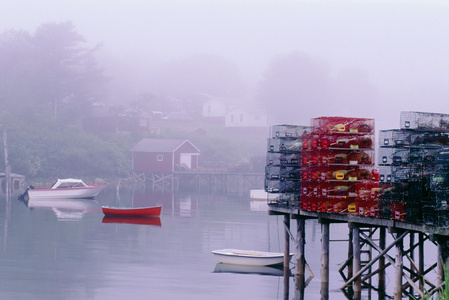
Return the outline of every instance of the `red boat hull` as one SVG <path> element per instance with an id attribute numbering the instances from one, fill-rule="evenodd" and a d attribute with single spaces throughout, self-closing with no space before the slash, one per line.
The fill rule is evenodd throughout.
<path id="1" fill-rule="evenodd" d="M 145 217 L 149 217 L 160 216 L 162 208 L 162 206 L 144 207 L 131 208 L 121 207 L 110 207 L 102 206 L 102 210 L 105 215 L 108 216 L 132 216 L 136 217 L 138 216 Z"/>

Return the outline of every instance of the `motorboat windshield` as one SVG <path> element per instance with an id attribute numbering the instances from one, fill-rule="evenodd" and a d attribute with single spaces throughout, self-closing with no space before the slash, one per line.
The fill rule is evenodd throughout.
<path id="1" fill-rule="evenodd" d="M 70 179 L 59 179 L 52 185 L 51 189 L 66 188 L 82 187 L 86 187 L 87 185 L 80 179 L 74 179 L 68 178 Z"/>

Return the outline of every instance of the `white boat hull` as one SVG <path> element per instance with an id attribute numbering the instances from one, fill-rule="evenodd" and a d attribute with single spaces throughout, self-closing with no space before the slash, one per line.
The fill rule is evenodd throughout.
<path id="1" fill-rule="evenodd" d="M 250 196 L 251 200 L 265 200 L 265 202 L 268 198 L 268 193 L 263 189 L 253 189 L 251 190 L 250 191 Z"/>
<path id="2" fill-rule="evenodd" d="M 93 198 L 99 194 L 103 190 L 103 186 L 94 186 L 90 187 L 70 188 L 61 188 L 57 189 L 43 188 L 32 189 L 28 190 L 28 195 L 30 199 L 84 199 Z"/>
<path id="3" fill-rule="evenodd" d="M 212 252 L 218 261 L 218 262 L 226 264 L 244 265 L 251 266 L 265 266 L 282 264 L 284 261 L 284 253 L 266 252 L 250 250 L 229 249 L 213 250 Z M 294 253 L 290 253 L 289 262 L 293 254 Z"/>

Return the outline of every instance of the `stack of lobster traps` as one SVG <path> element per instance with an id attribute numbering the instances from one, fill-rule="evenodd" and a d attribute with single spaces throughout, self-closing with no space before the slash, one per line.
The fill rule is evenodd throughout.
<path id="1" fill-rule="evenodd" d="M 285 125 L 273 125 L 268 141 L 267 158 L 265 172 L 265 190 L 269 195 L 268 200 L 270 204 L 307 211 L 334 213 L 349 213 L 363 216 L 397 220 L 417 224 L 425 224 L 435 226 L 449 226 L 449 114 L 410 112 L 400 112 L 400 129 L 379 130 L 379 145 L 376 165 L 374 130 L 374 120 L 365 118 L 331 117 L 320 117 L 311 119 L 311 126 Z"/>
<path id="2" fill-rule="evenodd" d="M 423 218 L 424 224 L 447 227 L 449 226 L 449 156 L 449 146 L 441 147 L 437 154 L 436 163 L 437 168 L 434 174 L 430 175 L 430 204 L 423 207 Z"/>
<path id="3" fill-rule="evenodd" d="M 379 197 L 379 216 L 383 218 L 400 220 L 420 224 L 434 219 L 437 211 L 442 210 L 443 206 L 437 204 L 439 196 L 435 194 L 436 189 L 432 187 L 433 177 L 440 172 L 442 163 L 438 163 L 438 156 L 444 146 L 449 144 L 449 115 L 418 112 L 401 112 L 401 129 L 381 130 L 379 134 L 379 141 L 378 164 L 380 192 Z"/>
<path id="4" fill-rule="evenodd" d="M 285 124 L 283 125 L 275 125 L 271 127 L 271 133 L 267 143 L 267 158 L 265 170 L 265 191 L 269 194 L 268 199 L 269 204 L 274 204 L 287 207 L 295 208 L 299 208 L 299 195 L 301 187 L 300 182 L 300 167 L 302 143 L 302 137 L 310 131 L 310 126 L 289 125 Z"/>
<path id="5" fill-rule="evenodd" d="M 374 120 L 363 118 L 329 117 L 320 117 L 311 119 L 312 132 L 303 137 L 303 145 L 301 167 L 301 210 L 340 213 L 351 213 L 369 216 L 376 216 L 378 210 L 377 205 L 376 184 L 374 165 Z"/>

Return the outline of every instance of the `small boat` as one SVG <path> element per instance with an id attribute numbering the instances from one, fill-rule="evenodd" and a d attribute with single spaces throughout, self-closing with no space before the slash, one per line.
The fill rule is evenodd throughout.
<path id="1" fill-rule="evenodd" d="M 253 200 L 261 200 L 266 201 L 268 197 L 268 193 L 263 189 L 251 189 L 250 192 L 250 199 Z"/>
<path id="2" fill-rule="evenodd" d="M 58 179 L 51 187 L 45 188 L 36 188 L 32 185 L 28 186 L 24 193 L 18 197 L 26 200 L 31 199 L 88 199 L 92 198 L 92 199 L 96 196 L 103 190 L 104 186 L 94 185 L 88 185 L 79 179 L 66 178 L 68 179 Z"/>
<path id="3" fill-rule="evenodd" d="M 268 252 L 249 250 L 226 249 L 212 251 L 219 263 L 240 265 L 255 266 L 263 266 L 283 264 L 284 260 L 284 253 Z M 293 254 L 294 253 L 290 253 L 289 262 Z"/>
<path id="4" fill-rule="evenodd" d="M 161 221 L 159 217 L 135 217 L 111 216 L 105 215 L 102 220 L 102 223 L 115 223 L 126 224 L 147 225 L 151 225 L 161 227 Z"/>
<path id="5" fill-rule="evenodd" d="M 160 216 L 162 208 L 162 206 L 158 205 L 160 206 L 144 207 L 116 207 L 102 206 L 102 210 L 105 215 L 108 216 L 122 216 L 145 217 L 156 217 Z"/>

